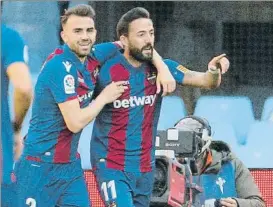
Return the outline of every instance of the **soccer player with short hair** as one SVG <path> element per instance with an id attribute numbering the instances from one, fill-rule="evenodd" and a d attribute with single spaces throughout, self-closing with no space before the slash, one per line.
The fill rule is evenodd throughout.
<path id="1" fill-rule="evenodd" d="M 107 104 L 98 116 L 95 121 L 91 143 L 91 160 L 99 187 L 106 206 L 131 207 L 145 207 L 149 206 L 149 202 L 153 187 L 155 164 L 155 139 L 161 104 L 162 96 L 156 93 L 157 86 L 156 85 L 157 71 L 151 62 L 154 55 L 158 55 L 154 50 L 154 30 L 153 23 L 147 10 L 143 8 L 138 7 L 129 11 L 122 16 L 117 25 L 117 34 L 124 47 L 124 53 L 117 52 L 115 56 L 105 62 L 100 71 L 97 84 L 96 93 L 98 94 L 104 89 L 106 85 L 113 81 L 125 81 L 128 87 L 122 95 L 111 104 Z M 229 63 L 224 54 L 210 60 L 208 71 L 204 73 L 189 70 L 176 62 L 171 60 L 164 60 L 170 71 L 177 82 L 183 85 L 187 85 L 211 89 L 217 87 L 221 81 L 221 71 L 217 64 Z M 226 72 L 229 67 L 222 67 L 222 73 Z"/>
<path id="2" fill-rule="evenodd" d="M 35 206 L 44 207 L 60 206 L 89 207 L 90 203 L 88 193 L 81 166 L 80 157 L 77 151 L 79 139 L 83 128 L 98 115 L 104 105 L 113 101 L 123 93 L 127 86 L 123 86 L 124 81 L 120 81 L 109 83 L 103 91 L 90 103 L 93 98 L 93 91 L 95 86 L 98 73 L 98 67 L 118 48 L 113 44 L 103 44 L 91 50 L 96 38 L 96 31 L 94 23 L 94 17 L 95 13 L 91 6 L 85 5 L 79 5 L 67 10 L 61 20 L 63 29 L 61 33 L 61 36 L 65 44 L 61 47 L 56 49 L 48 58 L 43 66 L 38 78 L 36 85 L 30 125 L 25 141 L 25 147 L 22 155 L 20 159 L 16 164 L 15 171 L 17 190 L 17 201 L 16 207 L 28 206 L 35 207 Z"/>
<path id="3" fill-rule="evenodd" d="M 15 145 L 15 159 L 19 156 L 22 146 L 22 139 L 20 134 L 21 126 L 32 99 L 32 85 L 29 70 L 27 63 L 28 59 L 28 54 L 27 47 L 19 33 L 3 24 L 1 24 L 1 149 L 2 157 L 1 161 L 3 172 L 1 172 L 1 207 L 11 206 L 12 195 L 13 193 L 11 177 L 13 162 L 13 145 Z M 9 82 L 11 82 L 14 88 L 14 115 L 13 126 L 11 123 L 11 119 L 9 111 L 8 92 Z"/>

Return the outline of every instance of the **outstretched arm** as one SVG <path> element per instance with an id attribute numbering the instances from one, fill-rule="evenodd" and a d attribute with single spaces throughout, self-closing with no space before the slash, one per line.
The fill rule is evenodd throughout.
<path id="1" fill-rule="evenodd" d="M 229 62 L 227 58 L 226 59 L 225 54 L 222 54 L 222 55 L 215 57 L 209 62 L 208 66 L 208 70 L 205 72 L 201 72 L 193 71 L 188 69 L 182 65 L 172 60 L 168 59 L 164 60 L 164 61 L 167 65 L 169 69 L 169 70 L 176 81 L 178 83 L 182 85 L 184 85 L 202 88 L 210 89 L 215 88 L 219 86 L 221 82 L 221 75 L 225 73 L 229 68 Z"/>
<path id="2" fill-rule="evenodd" d="M 208 65 L 208 69 L 206 72 L 202 72 L 192 71 L 187 69 L 182 66 L 180 66 L 184 73 L 184 76 L 183 85 L 185 85 L 203 88 L 207 89 L 211 89 L 216 88 L 220 85 L 221 81 L 221 75 L 225 73 L 229 68 L 229 62 L 227 58 L 226 59 L 225 54 L 223 54 L 213 58 L 209 63 Z"/>

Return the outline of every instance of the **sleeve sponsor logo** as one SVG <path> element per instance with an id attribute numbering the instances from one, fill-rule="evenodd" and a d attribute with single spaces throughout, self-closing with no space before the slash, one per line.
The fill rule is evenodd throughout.
<path id="1" fill-rule="evenodd" d="M 184 73 L 186 73 L 190 70 L 185 67 L 181 65 L 180 65 L 176 67 L 176 69 Z"/>
<path id="2" fill-rule="evenodd" d="M 66 75 L 64 78 L 64 89 L 66 94 L 71 94 L 75 93 L 75 81 L 73 76 L 71 75 Z"/>
<path id="3" fill-rule="evenodd" d="M 80 103 L 88 99 L 91 99 L 93 95 L 93 91 L 89 91 L 89 92 L 83 95 L 79 95 L 77 96 Z"/>

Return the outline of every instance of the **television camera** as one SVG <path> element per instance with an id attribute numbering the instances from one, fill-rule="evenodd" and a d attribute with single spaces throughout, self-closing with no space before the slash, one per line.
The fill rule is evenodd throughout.
<path id="1" fill-rule="evenodd" d="M 175 128 L 171 128 L 167 130 L 161 130 L 157 131 L 156 144 L 156 164 L 155 181 L 150 206 L 155 207 L 163 206 L 166 207 L 188 207 L 192 206 L 193 199 L 196 194 L 202 192 L 202 189 L 197 185 L 193 183 L 192 178 L 192 171 L 194 168 L 190 166 L 194 159 L 193 159 L 198 153 L 199 140 L 196 136 L 196 133 L 192 131 L 185 131 Z M 165 155 L 171 152 L 171 155 Z"/>

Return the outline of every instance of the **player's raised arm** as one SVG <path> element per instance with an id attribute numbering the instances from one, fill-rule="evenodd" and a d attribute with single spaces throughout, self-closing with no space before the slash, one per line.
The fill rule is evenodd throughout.
<path id="1" fill-rule="evenodd" d="M 203 88 L 207 89 L 211 89 L 216 88 L 220 85 L 221 81 L 221 75 L 228 71 L 229 67 L 229 62 L 227 58 L 226 59 L 225 54 L 222 54 L 222 55 L 215 57 L 209 62 L 207 71 L 205 72 L 199 72 L 190 70 L 182 65 L 172 60 L 168 59 L 164 60 L 176 82 L 182 85 L 184 85 Z"/>
<path id="2" fill-rule="evenodd" d="M 181 68 L 184 72 L 184 79 L 182 84 L 185 85 L 203 88 L 210 89 L 216 88 L 220 85 L 221 81 L 221 77 L 229 68 L 229 62 L 227 58 L 226 59 L 225 54 L 223 54 L 213 58 L 209 63 L 208 65 L 208 69 L 206 72 L 202 72 L 192 71 L 187 69 L 182 66 L 180 66 Z"/>

